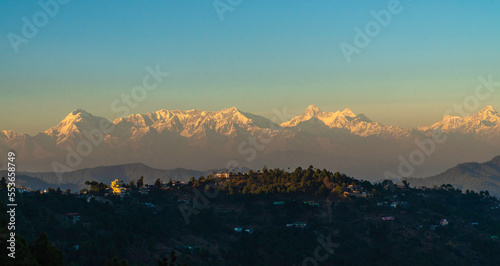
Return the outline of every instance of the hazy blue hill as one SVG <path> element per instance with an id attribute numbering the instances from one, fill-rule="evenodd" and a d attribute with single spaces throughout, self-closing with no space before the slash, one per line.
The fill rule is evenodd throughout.
<path id="1" fill-rule="evenodd" d="M 136 180 L 144 175 L 144 182 L 148 184 L 153 184 L 155 180 L 159 178 L 163 181 L 167 181 L 171 178 L 174 180 L 187 181 L 192 177 L 198 178 L 212 173 L 212 171 L 199 171 L 180 168 L 172 169 L 156 169 L 140 163 L 134 163 L 130 164 L 126 164 L 110 166 L 105 166 L 83 169 L 65 173 L 62 174 L 62 180 L 60 183 L 56 173 L 52 172 L 23 172 L 18 174 L 16 181 L 18 188 L 22 185 L 34 189 L 45 189 L 49 187 L 65 189 L 69 188 L 73 190 L 84 188 L 85 181 L 93 181 L 93 180 L 107 184 L 116 179 L 123 180 L 126 184 L 131 180 Z M 5 170 L 1 172 L 1 176 L 7 176 Z"/>
<path id="2" fill-rule="evenodd" d="M 424 178 L 405 178 L 412 186 L 426 186 L 431 187 L 435 185 L 439 186 L 443 184 L 450 184 L 465 191 L 466 190 L 473 190 L 476 192 L 488 190 L 492 195 L 500 196 L 500 156 L 497 156 L 490 161 L 483 163 L 472 162 L 470 163 L 462 163 L 435 176 Z"/>
<path id="3" fill-rule="evenodd" d="M 61 186 L 59 186 L 52 184 L 46 182 L 39 178 L 23 174 L 21 174 L 16 176 L 16 186 L 19 187 L 23 186 L 29 188 L 37 190 L 45 190 L 50 187 L 54 188 L 54 189 L 58 187 L 62 190 L 71 189 L 71 191 L 79 191 L 80 189 L 78 185 L 72 184 L 65 184 Z M 2 171 L 2 176 L 6 176 L 3 173 Z"/>

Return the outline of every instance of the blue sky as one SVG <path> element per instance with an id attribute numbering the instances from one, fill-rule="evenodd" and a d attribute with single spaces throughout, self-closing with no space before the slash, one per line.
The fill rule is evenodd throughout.
<path id="1" fill-rule="evenodd" d="M 334 111 L 349 107 L 356 113 L 364 113 L 373 120 L 396 126 L 413 127 L 438 121 L 450 105 L 463 102 L 465 97 L 472 95 L 479 84 L 478 77 L 492 75 L 494 80 L 500 80 L 499 50 L 500 1 L 400 1 L 402 12 L 392 15 L 390 23 L 371 39 L 371 43 L 347 62 L 339 46 L 342 42 L 354 44 L 355 26 L 364 29 L 366 24 L 375 20 L 369 12 L 387 10 L 389 1 L 340 1 L 244 0 L 231 11 L 223 14 L 224 20 L 220 20 L 212 1 L 184 1 L 176 0 L 154 1 L 71 1 L 59 9 L 27 44 L 20 44 L 16 54 L 7 35 L 13 33 L 22 36 L 23 16 L 31 21 L 36 13 L 43 10 L 37 1 L 0 1 L 0 104 L 5 111 L 0 118 L 0 129 L 9 129 L 34 134 L 56 124 L 67 114 L 78 107 L 94 114 L 112 119 L 119 117 L 110 107 L 114 100 L 131 92 L 148 73 L 144 68 L 159 65 L 171 75 L 133 109 L 131 113 L 143 113 L 164 109 L 192 109 L 215 110 L 235 106 L 242 110 L 271 118 L 273 109 L 287 108 L 291 114 L 300 114 L 311 103 L 326 111 Z M 480 103 L 480 108 L 487 105 L 500 109 L 498 92 Z"/>

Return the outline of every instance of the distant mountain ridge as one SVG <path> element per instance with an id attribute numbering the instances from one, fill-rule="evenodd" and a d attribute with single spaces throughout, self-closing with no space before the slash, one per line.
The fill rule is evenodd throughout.
<path id="1" fill-rule="evenodd" d="M 61 183 L 56 172 L 20 172 L 17 178 L 16 185 L 29 187 L 33 189 L 47 189 L 48 187 L 65 189 L 69 188 L 73 190 L 85 188 L 85 181 L 95 181 L 102 182 L 109 185 L 113 180 L 118 179 L 123 181 L 128 184 L 132 180 L 136 181 L 143 175 L 145 184 L 153 184 L 158 178 L 166 183 L 169 179 L 187 182 L 192 177 L 198 178 L 202 176 L 206 176 L 214 171 L 222 171 L 220 170 L 215 170 L 199 171 L 180 168 L 174 169 L 156 169 L 140 163 L 135 163 L 131 164 L 126 164 L 82 169 L 62 174 Z M 1 176 L 7 176 L 5 171 L 0 171 Z"/>
<path id="2" fill-rule="evenodd" d="M 440 186 L 443 184 L 450 184 L 465 191 L 466 190 L 472 190 L 476 192 L 485 191 L 489 191 L 489 193 L 500 197 L 500 156 L 497 156 L 487 162 L 481 163 L 474 162 L 468 163 L 462 163 L 435 176 L 424 178 L 405 178 L 410 184 L 410 186 L 423 186 L 432 187 L 435 185 Z"/>
<path id="3" fill-rule="evenodd" d="M 240 166 L 259 169 L 263 166 L 286 168 L 312 164 L 318 167 L 338 170 L 365 179 L 380 179 L 385 171 L 397 169 L 398 156 L 408 154 L 416 148 L 413 140 L 430 137 L 434 129 L 440 129 L 449 135 L 447 142 L 441 145 L 432 160 L 427 160 L 425 167 L 421 167 L 415 172 L 421 176 L 430 176 L 462 161 L 481 160 L 493 157 L 500 147 L 500 115 L 490 105 L 474 115 L 463 117 L 447 116 L 433 125 L 411 129 L 389 126 L 373 121 L 363 114 L 356 114 L 348 108 L 342 111 L 326 112 L 311 104 L 302 114 L 285 121 L 276 121 L 241 111 L 234 107 L 216 111 L 188 110 L 162 110 L 144 114 L 133 114 L 113 121 L 93 115 L 79 108 L 69 114 L 58 124 L 34 136 L 7 130 L 0 131 L 0 152 L 15 150 L 21 171 L 40 172 L 54 172 L 53 162 L 65 164 L 71 170 L 132 163 L 143 163 L 159 169 L 172 168 L 200 169 L 222 168 Z M 84 149 L 82 142 L 93 142 L 90 152 L 77 163 L 68 163 L 68 150 Z M 97 131 L 103 127 L 110 131 Z"/>

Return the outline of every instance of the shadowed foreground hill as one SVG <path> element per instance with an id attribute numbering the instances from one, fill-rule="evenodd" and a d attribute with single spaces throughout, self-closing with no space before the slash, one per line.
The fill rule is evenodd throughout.
<path id="1" fill-rule="evenodd" d="M 500 196 L 500 156 L 497 156 L 490 161 L 483 163 L 462 163 L 436 176 L 425 178 L 405 178 L 412 186 L 424 186 L 431 187 L 435 185 L 440 186 L 443 184 L 450 184 L 462 190 L 472 190 L 477 192 L 484 191 L 488 191 L 491 195 Z"/>
<path id="2" fill-rule="evenodd" d="M 64 193 L 59 190 L 50 190 L 46 193 L 26 191 L 17 195 L 16 237 L 22 236 L 26 241 L 18 240 L 18 254 L 29 254 L 21 249 L 40 246 L 45 250 L 54 252 L 33 252 L 38 261 L 43 260 L 39 265 L 62 265 L 44 260 L 57 257 L 46 255 L 62 252 L 63 265 L 160 265 L 168 258 L 177 258 L 176 265 L 209 265 L 213 266 L 240 265 L 429 265 L 500 265 L 500 203 L 498 199 L 481 193 L 464 193 L 451 187 L 432 189 L 414 189 L 407 186 L 396 186 L 389 180 L 376 184 L 355 179 L 339 172 L 335 173 L 311 166 L 306 169 L 298 168 L 288 173 L 280 169 L 263 169 L 259 172 L 240 173 L 225 179 L 210 177 L 191 180 L 185 184 L 154 184 L 143 190 L 133 185 L 127 187 L 123 195 L 116 195 L 105 188 L 91 189 L 83 193 Z M 6 180 L 0 182 L 0 199 L 8 203 Z M 6 241 L 7 229 L 0 231 L 0 241 Z M 10 265 L 3 261 L 7 256 L 0 256 L 0 265 Z M 0 217 L 0 224 L 7 224 L 7 217 Z M 5 213 L 7 207 L 0 202 L 0 209 Z"/>

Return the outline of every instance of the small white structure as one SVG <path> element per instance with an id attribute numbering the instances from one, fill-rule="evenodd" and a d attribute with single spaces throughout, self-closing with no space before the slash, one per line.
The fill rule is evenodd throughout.
<path id="1" fill-rule="evenodd" d="M 297 222 L 289 224 L 285 225 L 288 227 L 290 227 L 305 228 L 307 225 L 307 223 Z"/>

